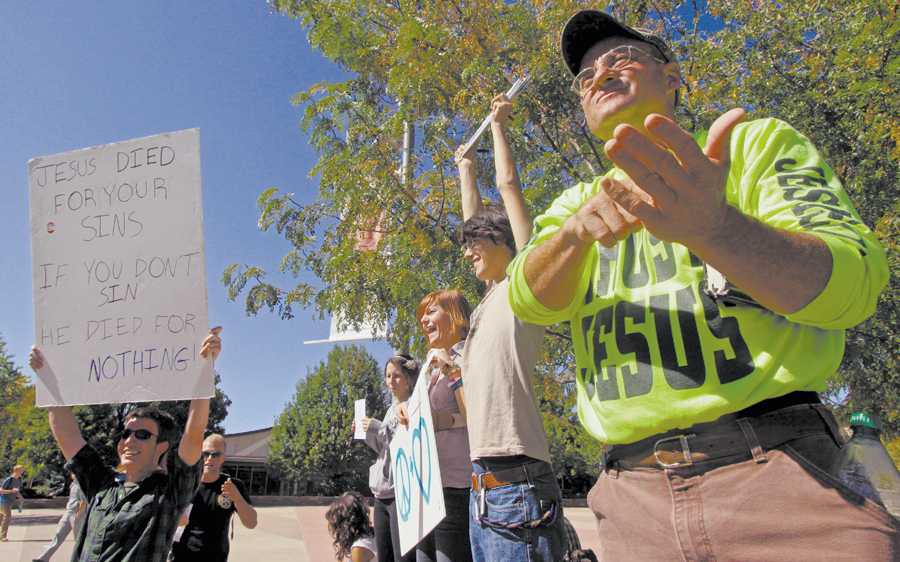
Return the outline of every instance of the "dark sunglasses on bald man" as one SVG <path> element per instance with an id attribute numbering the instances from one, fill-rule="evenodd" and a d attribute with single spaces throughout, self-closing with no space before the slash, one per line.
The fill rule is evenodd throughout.
<path id="1" fill-rule="evenodd" d="M 216 451 L 202 451 L 202 456 L 205 458 L 212 458 L 214 459 L 222 456 L 223 454 L 222 452 Z"/>
<path id="2" fill-rule="evenodd" d="M 127 440 L 132 434 L 139 440 L 144 441 L 156 435 L 148 430 L 144 429 L 138 429 L 134 430 L 130 429 L 125 429 L 120 433 L 119 440 Z"/>

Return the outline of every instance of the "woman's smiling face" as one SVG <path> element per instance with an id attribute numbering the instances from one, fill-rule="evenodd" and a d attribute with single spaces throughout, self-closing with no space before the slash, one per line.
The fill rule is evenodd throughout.
<path id="1" fill-rule="evenodd" d="M 460 335 L 454 327 L 452 318 L 447 311 L 442 308 L 438 303 L 434 302 L 427 306 L 423 315 L 420 319 L 420 324 L 426 336 L 430 348 L 449 348 L 460 340 Z"/>

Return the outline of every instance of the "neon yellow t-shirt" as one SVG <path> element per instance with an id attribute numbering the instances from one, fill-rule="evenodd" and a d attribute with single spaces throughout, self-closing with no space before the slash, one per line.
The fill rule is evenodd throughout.
<path id="1" fill-rule="evenodd" d="M 523 263 L 532 249 L 554 235 L 584 202 L 600 190 L 600 178 L 567 189 L 535 222 L 533 238 L 509 267 L 509 300 L 515 314 L 525 321 L 545 325 L 570 320 L 578 371 L 576 375 L 579 417 L 589 432 L 603 443 L 628 444 L 657 433 L 709 421 L 767 399 L 798 390 L 824 391 L 826 378 L 835 372 L 844 354 L 844 330 L 861 322 L 874 311 L 877 298 L 889 278 L 886 258 L 874 235 L 861 221 L 837 178 L 808 139 L 780 120 L 764 119 L 738 125 L 731 138 L 732 163 L 726 187 L 728 203 L 745 213 L 777 228 L 816 235 L 826 243 L 833 257 L 832 275 L 825 289 L 806 307 L 786 317 L 752 306 L 717 303 L 703 292 L 704 264 L 683 245 L 660 241 L 643 229 L 608 250 L 595 243 L 581 275 L 575 300 L 563 310 L 553 311 L 539 304 L 525 281 Z M 623 172 L 613 168 L 607 175 L 622 178 Z"/>

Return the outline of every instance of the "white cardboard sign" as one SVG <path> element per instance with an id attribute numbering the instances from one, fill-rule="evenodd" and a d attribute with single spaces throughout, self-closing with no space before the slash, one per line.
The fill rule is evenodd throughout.
<path id="1" fill-rule="evenodd" d="M 199 129 L 190 129 L 31 159 L 28 163 L 32 243 L 35 340 L 52 368 L 41 369 L 36 385 L 38 406 L 87 404 L 204 398 L 214 395 L 212 363 L 199 357 L 200 344 L 208 330 L 199 143 Z"/>
<path id="2" fill-rule="evenodd" d="M 426 358 L 413 391 L 407 403 L 407 410 L 409 417 L 409 429 L 399 424 L 390 445 L 391 459 L 395 493 L 395 503 L 398 515 L 401 550 L 404 555 L 419 543 L 446 515 L 441 474 L 428 392 L 429 368 L 434 352 L 432 349 Z"/>
<path id="3" fill-rule="evenodd" d="M 362 398 L 354 401 L 354 424 L 355 430 L 354 435 L 354 439 L 365 440 L 367 432 L 363 429 L 363 421 L 366 416 L 366 399 Z"/>

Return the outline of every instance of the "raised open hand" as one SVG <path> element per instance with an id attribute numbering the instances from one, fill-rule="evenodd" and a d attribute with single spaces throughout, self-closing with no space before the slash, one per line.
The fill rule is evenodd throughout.
<path id="1" fill-rule="evenodd" d="M 701 150 L 694 139 L 669 118 L 654 114 L 647 117 L 644 123 L 649 133 L 649 137 L 629 125 L 620 125 L 604 146 L 607 156 L 631 179 L 623 181 L 604 179 L 602 184 L 605 191 L 621 208 L 638 218 L 649 231 L 659 239 L 678 242 L 690 247 L 714 239 L 724 226 L 728 210 L 725 187 L 730 165 L 730 138 L 733 128 L 745 118 L 744 109 L 731 109 L 718 118 L 710 129 L 706 146 Z"/>

